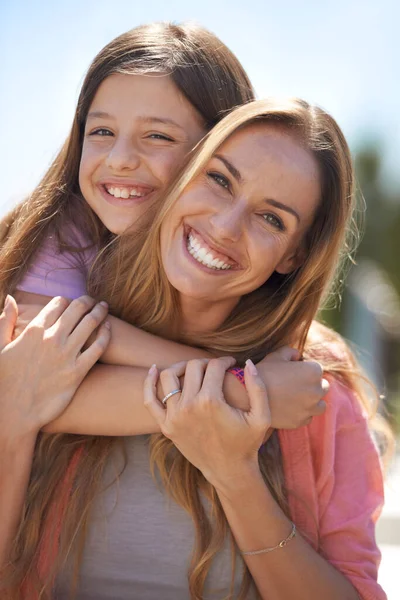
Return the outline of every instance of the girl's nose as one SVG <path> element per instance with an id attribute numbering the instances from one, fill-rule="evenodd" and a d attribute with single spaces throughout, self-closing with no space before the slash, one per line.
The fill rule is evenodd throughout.
<path id="1" fill-rule="evenodd" d="M 140 154 L 138 150 L 130 140 L 116 140 L 116 141 L 108 153 L 106 161 L 106 166 L 116 172 L 121 171 L 134 170 L 140 165 Z"/>

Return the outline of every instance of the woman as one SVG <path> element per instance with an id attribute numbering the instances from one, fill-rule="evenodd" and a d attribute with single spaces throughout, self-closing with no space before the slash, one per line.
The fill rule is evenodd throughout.
<path id="1" fill-rule="evenodd" d="M 202 598 L 216 586 L 248 598 L 251 579 L 262 598 L 385 598 L 375 579 L 379 553 L 374 542 L 373 523 L 381 503 L 381 475 L 377 455 L 366 428 L 358 397 L 364 397 L 345 354 L 327 352 L 317 354 L 328 370 L 337 371 L 325 414 L 318 425 L 295 431 L 296 454 L 290 471 L 290 432 L 280 437 L 281 458 L 276 435 L 271 435 L 256 458 L 269 423 L 266 399 L 251 365 L 248 369 L 250 412 L 221 413 L 220 391 L 214 404 L 209 391 L 203 405 L 184 409 L 169 371 L 163 380 L 167 421 L 172 410 L 172 426 L 154 411 L 164 433 L 177 443 L 177 447 L 163 435 L 152 439 L 150 452 L 143 437 L 129 439 L 126 447 L 129 459 L 116 487 L 115 474 L 120 472 L 121 460 L 109 439 L 59 437 L 41 440 L 35 457 L 34 475 L 36 483 L 28 495 L 28 514 L 35 514 L 43 527 L 38 537 L 28 520 L 20 530 L 20 554 L 16 553 L 17 578 L 37 570 L 51 588 L 52 569 L 48 569 L 54 542 L 50 539 L 52 528 L 61 529 L 56 560 L 50 567 L 62 572 L 57 581 L 56 597 L 65 598 L 71 588 L 71 567 L 62 569 L 74 541 L 73 557 L 77 568 L 83 555 L 77 597 L 188 597 L 186 575 L 193 539 L 193 555 L 189 567 L 189 592 L 192 598 Z M 174 184 L 149 233 L 123 237 L 121 253 L 108 263 L 109 274 L 93 287 L 108 299 L 115 313 L 144 328 L 177 340 L 218 351 L 221 346 L 239 359 L 256 359 L 284 343 L 307 349 L 308 330 L 324 294 L 327 293 L 352 219 L 352 169 L 346 142 L 335 122 L 319 109 L 300 101 L 282 103 L 256 102 L 238 109 L 217 125 Z M 193 436 L 191 414 L 201 415 L 202 446 L 208 446 L 207 427 L 210 431 L 210 446 L 220 436 L 219 455 L 200 454 L 198 439 L 194 449 L 189 440 Z M 248 571 L 242 582 L 229 567 L 232 564 L 229 551 L 230 531 L 240 545 Z M 192 397 L 202 385 L 204 367 L 198 363 L 188 363 L 183 395 Z M 74 464 L 68 475 L 74 480 L 57 488 L 64 501 L 58 504 L 54 489 L 59 484 L 60 465 Z M 175 502 L 171 505 L 149 476 L 148 459 Z M 296 523 L 305 537 L 297 534 L 285 515 L 301 516 Z M 97 408 L 106 420 L 115 411 L 111 404 Z M 353 435 L 366 467 L 354 460 Z M 237 448 L 230 437 L 232 418 L 237 423 Z M 115 377 L 116 398 L 128 380 Z M 246 495 L 232 488 L 232 481 L 243 481 Z M 53 491 L 52 502 L 45 505 L 43 491 Z M 240 513 L 246 496 L 251 514 Z M 254 409 L 264 416 L 251 426 Z M 157 546 L 148 545 L 149 535 L 157 535 Z M 221 383 L 221 372 L 205 379 Z M 157 407 L 149 390 L 147 405 Z M 222 358 L 223 370 L 233 363 Z M 39 548 L 39 566 L 32 558 Z M 242 560 L 236 555 L 236 575 Z M 154 369 L 147 384 L 154 385 Z"/>

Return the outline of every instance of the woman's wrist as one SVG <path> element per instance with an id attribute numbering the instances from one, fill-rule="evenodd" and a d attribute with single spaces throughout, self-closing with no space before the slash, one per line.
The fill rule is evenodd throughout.
<path id="1" fill-rule="evenodd" d="M 265 485 L 258 463 L 257 456 L 238 464 L 232 465 L 232 469 L 225 469 L 220 473 L 215 473 L 206 477 L 216 490 L 218 494 L 223 496 L 228 500 L 234 501 L 239 500 L 251 489 L 256 485 Z"/>

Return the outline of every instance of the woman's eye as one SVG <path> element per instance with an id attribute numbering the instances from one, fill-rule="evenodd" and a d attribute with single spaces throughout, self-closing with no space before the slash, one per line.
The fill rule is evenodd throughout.
<path id="1" fill-rule="evenodd" d="M 163 134 L 155 133 L 148 135 L 149 138 L 160 140 L 173 142 L 174 140 L 170 137 Z"/>
<path id="2" fill-rule="evenodd" d="M 284 222 L 273 214 L 269 213 L 262 215 L 265 221 L 270 224 L 277 229 L 281 231 L 285 230 Z"/>
<path id="3" fill-rule="evenodd" d="M 207 175 L 221 187 L 228 189 L 230 188 L 230 183 L 228 179 L 223 175 L 221 173 L 215 172 L 208 172 Z"/>
<path id="4" fill-rule="evenodd" d="M 91 132 L 89 135 L 94 136 L 92 135 L 107 136 L 111 136 L 113 135 L 111 131 L 105 128 L 100 128 Z"/>

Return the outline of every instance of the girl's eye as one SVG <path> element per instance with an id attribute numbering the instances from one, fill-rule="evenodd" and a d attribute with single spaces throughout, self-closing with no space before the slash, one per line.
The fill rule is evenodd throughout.
<path id="1" fill-rule="evenodd" d="M 221 187 L 222 187 L 229 190 L 230 186 L 230 182 L 229 181 L 225 176 L 220 173 L 216 172 L 208 172 L 207 175 Z"/>
<path id="2" fill-rule="evenodd" d="M 268 213 L 262 215 L 265 221 L 270 224 L 277 229 L 284 232 L 285 228 L 284 224 L 281 219 L 270 213 Z"/>
<path id="3" fill-rule="evenodd" d="M 163 134 L 155 133 L 154 133 L 147 136 L 153 139 L 167 141 L 173 142 L 174 140 L 170 137 Z"/>
<path id="4" fill-rule="evenodd" d="M 111 136 L 113 135 L 111 131 L 105 128 L 100 128 L 91 132 L 89 135 L 94 136 L 92 135 L 107 136 Z"/>

